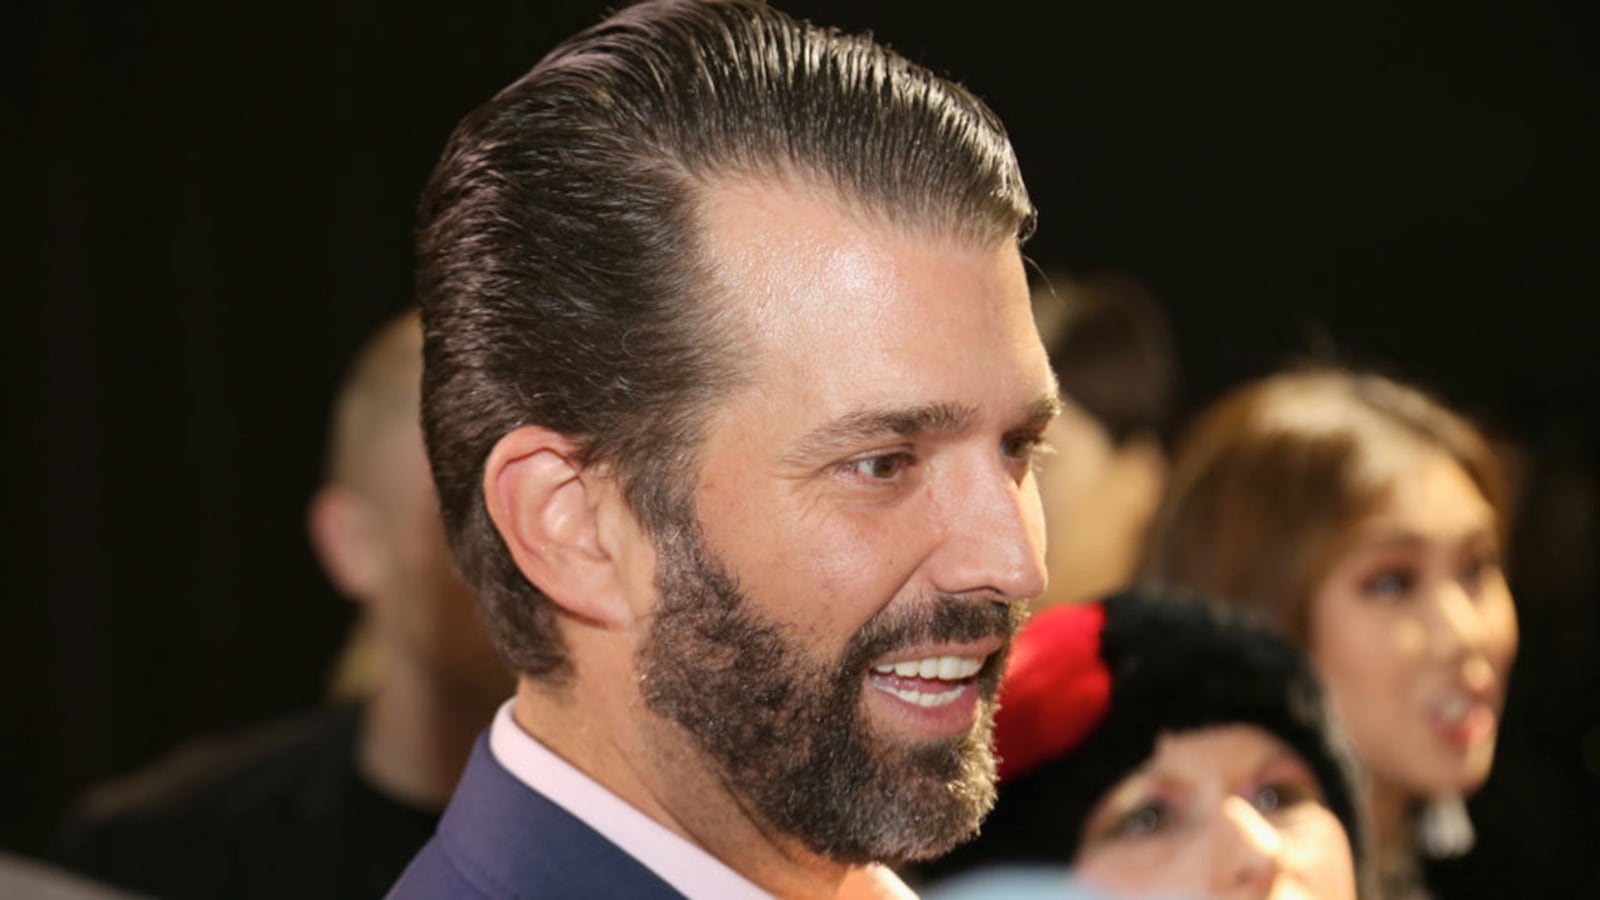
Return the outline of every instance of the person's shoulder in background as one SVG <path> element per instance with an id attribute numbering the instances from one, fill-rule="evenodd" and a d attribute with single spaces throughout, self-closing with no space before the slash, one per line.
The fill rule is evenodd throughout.
<path id="1" fill-rule="evenodd" d="M 307 897 L 379 896 L 436 825 L 437 813 L 408 807 L 378 793 L 357 773 L 354 747 L 360 707 L 342 706 L 319 709 L 238 732 L 199 740 L 183 746 L 148 767 L 91 789 L 70 815 L 63 830 L 62 861 L 72 869 L 109 883 L 170 898 L 284 896 Z"/>
<path id="2" fill-rule="evenodd" d="M 31 900 L 135 900 L 137 895 L 126 893 L 69 873 L 44 863 L 0 853 L 0 898 L 27 898 Z"/>

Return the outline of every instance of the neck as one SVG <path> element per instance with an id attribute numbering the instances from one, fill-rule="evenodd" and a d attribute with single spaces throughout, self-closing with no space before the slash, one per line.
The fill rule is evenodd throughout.
<path id="1" fill-rule="evenodd" d="M 861 888 L 880 879 L 815 854 L 767 825 L 732 792 L 703 753 L 681 729 L 647 711 L 634 692 L 598 689 L 580 677 L 560 692 L 524 679 L 519 684 L 514 714 L 519 727 L 614 794 L 686 840 L 697 845 L 753 883 L 776 896 L 818 898 L 864 895 Z M 636 683 L 632 678 L 604 679 L 607 685 Z"/>
<path id="2" fill-rule="evenodd" d="M 467 762 L 477 735 L 487 726 L 503 697 L 491 696 L 478 687 L 441 683 L 416 667 L 400 664 L 400 660 L 391 660 L 382 683 L 365 711 L 358 743 L 358 764 L 362 774 L 386 795 L 421 808 L 443 809 Z"/>
<path id="3" fill-rule="evenodd" d="M 1367 793 L 1368 812 L 1373 829 L 1373 848 L 1380 858 L 1406 857 L 1412 854 L 1414 841 L 1411 834 L 1409 816 L 1413 801 L 1408 794 L 1374 780 Z"/>

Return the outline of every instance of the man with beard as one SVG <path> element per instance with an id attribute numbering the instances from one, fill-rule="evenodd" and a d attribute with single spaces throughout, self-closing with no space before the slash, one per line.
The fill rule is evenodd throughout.
<path id="1" fill-rule="evenodd" d="M 1043 591 L 1042 518 L 1031 466 L 1058 394 L 1031 316 L 1019 245 L 1034 216 L 1001 125 L 972 95 L 866 39 L 813 28 L 757 2 L 634 5 L 565 43 L 458 126 L 422 198 L 418 287 L 425 325 L 424 427 L 451 544 L 519 686 L 478 748 L 436 835 L 395 888 L 393 897 L 806 897 L 905 892 L 884 866 L 935 856 L 973 834 L 994 798 L 989 726 L 998 676 L 1027 599 Z"/>

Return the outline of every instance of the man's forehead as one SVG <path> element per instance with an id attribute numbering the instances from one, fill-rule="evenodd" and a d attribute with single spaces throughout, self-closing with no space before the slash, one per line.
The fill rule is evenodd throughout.
<path id="1" fill-rule="evenodd" d="M 702 179 L 694 195 L 707 229 L 731 235 L 743 235 L 793 217 L 821 216 L 824 223 L 874 230 L 928 235 L 957 234 L 959 222 L 940 223 L 933 213 L 910 213 L 909 206 L 932 208 L 938 204 L 907 201 L 899 204 L 838 187 L 829 177 L 791 166 L 756 172 L 713 174 Z"/>
<path id="2" fill-rule="evenodd" d="M 831 191 L 809 183 L 769 179 L 720 183 L 703 198 L 704 260 L 713 287 L 707 299 L 743 354 L 748 394 L 725 411 L 737 416 L 763 408 L 783 422 L 779 430 L 814 431 L 791 453 L 810 457 L 816 448 L 859 442 L 864 434 L 952 432 L 1004 420 L 1011 426 L 1054 415 L 1055 383 L 1033 324 L 1019 250 L 1013 245 L 983 247 L 959 236 L 917 233 L 843 202 Z"/>
<path id="3" fill-rule="evenodd" d="M 705 182 L 698 193 L 699 259 L 710 280 L 708 302 L 724 304 L 720 311 L 733 314 L 764 339 L 786 340 L 781 323 L 812 323 L 819 317 L 847 318 L 871 313 L 848 300 L 895 294 L 918 275 L 919 261 L 898 251 L 910 244 L 937 249 L 928 258 L 959 252 L 1007 250 L 1020 273 L 1020 253 L 1013 242 L 988 248 L 958 234 L 957 229 L 890 213 L 849 196 L 811 176 L 790 172 L 772 175 L 713 178 Z"/>
<path id="4" fill-rule="evenodd" d="M 726 178 L 708 182 L 699 193 L 702 256 L 718 282 L 726 286 L 770 288 L 781 279 L 803 278 L 825 265 L 849 264 L 838 253 L 841 246 L 880 239 L 890 227 L 887 222 L 813 179 L 793 174 L 780 176 Z"/>

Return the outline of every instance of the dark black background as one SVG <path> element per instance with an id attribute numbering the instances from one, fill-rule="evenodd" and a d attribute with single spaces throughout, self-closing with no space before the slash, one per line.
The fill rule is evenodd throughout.
<path id="1" fill-rule="evenodd" d="M 29 0 L 11 7 L 5 56 L 13 67 L 11 269 L 8 327 L 10 568 L 0 641 L 5 757 L 0 847 L 43 852 L 62 801 L 81 786 L 147 759 L 183 736 L 238 725 L 314 701 L 351 612 L 321 581 L 302 536 L 302 506 L 316 482 L 327 398 L 345 360 L 368 329 L 409 300 L 411 211 L 421 183 L 455 119 L 531 65 L 556 39 L 598 18 L 600 3 L 84 3 Z M 1589 4 L 1222 4 L 1175 2 L 779 2 L 787 9 L 854 30 L 866 27 L 910 56 L 967 83 L 1007 120 L 1042 219 L 1028 253 L 1044 266 L 1115 267 L 1141 273 L 1165 300 L 1178 329 L 1190 406 L 1305 349 L 1328 346 L 1420 381 L 1544 455 L 1592 461 L 1600 413 L 1596 362 L 1596 17 Z M 1593 682 L 1578 680 L 1556 712 L 1600 705 Z M 1547 739 L 1577 755 L 1585 723 Z"/>

